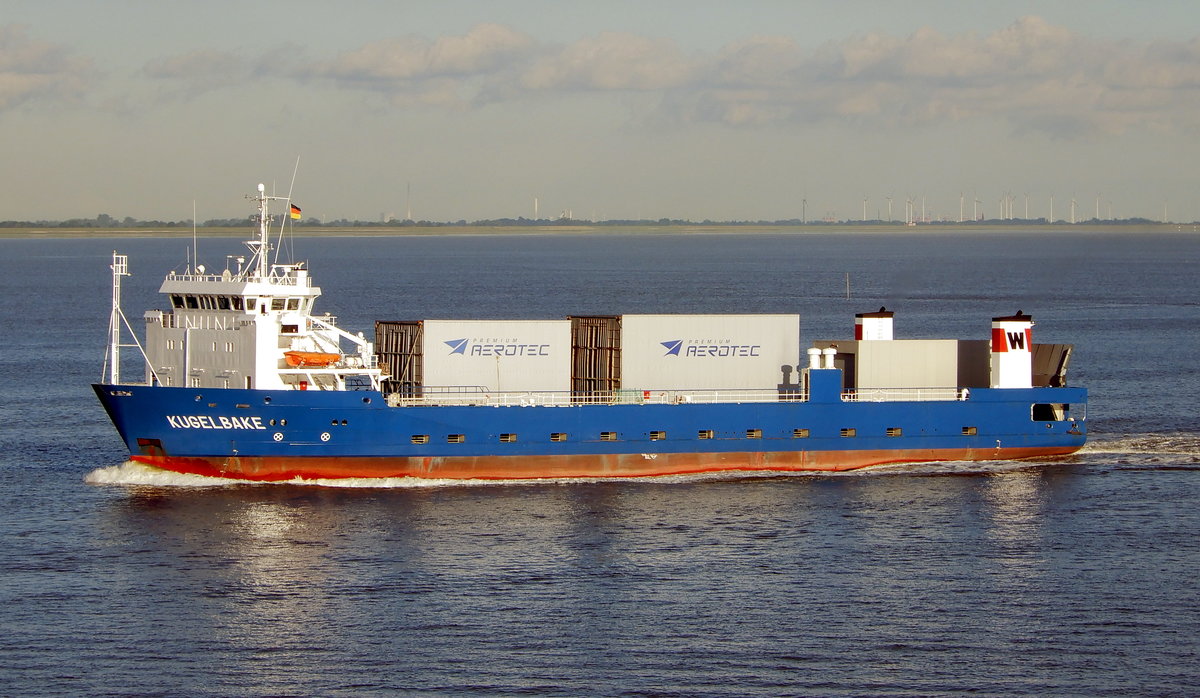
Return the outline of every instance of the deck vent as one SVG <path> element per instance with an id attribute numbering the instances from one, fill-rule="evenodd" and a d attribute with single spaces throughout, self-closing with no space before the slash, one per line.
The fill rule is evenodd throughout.
<path id="1" fill-rule="evenodd" d="M 666 440 L 666 431 L 649 431 L 649 440 L 654 441 Z"/>
<path id="2" fill-rule="evenodd" d="M 978 431 L 976 426 L 964 426 L 961 431 L 962 435 L 972 436 L 977 435 Z"/>
<path id="3" fill-rule="evenodd" d="M 714 431 L 710 429 L 703 429 L 698 431 L 698 439 L 703 440 L 710 440 L 714 438 Z"/>
<path id="4" fill-rule="evenodd" d="M 617 432 L 609 431 L 605 431 L 600 433 L 600 440 L 605 441 L 617 441 Z"/>
<path id="5" fill-rule="evenodd" d="M 517 434 L 513 433 L 501 433 L 499 436 L 499 441 L 502 443 L 513 443 L 517 442 Z"/>
<path id="6" fill-rule="evenodd" d="M 840 431 L 840 436 L 845 437 L 856 437 L 856 428 L 841 428 Z"/>
<path id="7" fill-rule="evenodd" d="M 421 434 L 416 435 L 411 435 L 411 442 L 414 444 L 427 444 L 429 441 L 429 435 Z"/>
<path id="8" fill-rule="evenodd" d="M 568 437 L 567 433 L 559 432 L 554 432 L 550 434 L 550 441 L 555 442 L 565 442 Z"/>
<path id="9" fill-rule="evenodd" d="M 810 430 L 806 428 L 797 428 L 793 430 L 792 438 L 808 438 L 810 435 Z"/>
<path id="10" fill-rule="evenodd" d="M 746 429 L 746 439 L 762 439 L 762 429 Z"/>
<path id="11" fill-rule="evenodd" d="M 886 430 L 886 435 L 889 437 L 900 437 L 903 433 L 902 428 L 898 427 L 888 427 Z"/>
<path id="12" fill-rule="evenodd" d="M 461 434 L 449 434 L 446 438 L 447 443 L 451 443 L 458 444 L 465 442 L 465 435 Z"/>

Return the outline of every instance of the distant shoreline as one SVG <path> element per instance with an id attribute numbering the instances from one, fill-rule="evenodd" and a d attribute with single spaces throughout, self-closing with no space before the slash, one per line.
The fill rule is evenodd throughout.
<path id="1" fill-rule="evenodd" d="M 914 233 L 1110 233 L 1114 234 L 1177 233 L 1200 233 L 1200 224 L 1072 224 L 1066 223 L 1022 225 L 1018 223 L 993 223 L 971 224 L 938 223 L 912 226 L 871 224 L 867 225 L 840 224 L 798 225 L 726 225 L 682 224 L 660 225 L 491 226 L 299 227 L 287 231 L 294 237 L 354 237 L 508 235 L 676 235 L 751 234 L 813 235 L 836 233 L 876 235 Z M 194 236 L 209 238 L 231 237 L 242 238 L 253 233 L 248 226 L 237 227 L 185 229 L 175 228 L 60 228 L 38 227 L 0 229 L 0 238 L 186 238 Z"/>

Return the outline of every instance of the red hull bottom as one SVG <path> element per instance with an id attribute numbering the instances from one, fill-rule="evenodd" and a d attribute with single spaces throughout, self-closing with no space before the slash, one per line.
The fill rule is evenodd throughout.
<path id="1" fill-rule="evenodd" d="M 1012 448 L 837 451 L 582 455 L 578 456 L 434 457 L 427 458 L 387 457 L 336 457 L 306 458 L 280 457 L 187 457 L 132 455 L 133 461 L 180 473 L 255 481 L 282 481 L 300 479 L 382 478 L 471 479 L 628 478 L 730 471 L 847 471 L 876 465 L 910 462 L 1003 460 L 1071 454 L 1079 447 L 1016 447 Z"/>

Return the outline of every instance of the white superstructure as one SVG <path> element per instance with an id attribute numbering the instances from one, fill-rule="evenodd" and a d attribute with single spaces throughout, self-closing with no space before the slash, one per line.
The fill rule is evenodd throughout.
<path id="1" fill-rule="evenodd" d="M 210 275 L 201 264 L 181 274 L 170 272 L 159 289 L 170 301 L 170 310 L 146 311 L 146 383 L 184 387 L 213 388 L 346 390 L 349 386 L 378 390 L 380 378 L 372 343 L 338 328 L 332 315 L 314 316 L 312 310 L 321 288 L 314 286 L 304 263 L 274 264 L 271 260 L 269 201 L 287 199 L 264 195 L 264 184 L 257 187 L 259 236 L 245 243 L 252 253 L 249 265 L 240 257 L 235 259 L 236 269 Z M 354 347 L 348 354 L 341 351 L 342 339 Z"/>

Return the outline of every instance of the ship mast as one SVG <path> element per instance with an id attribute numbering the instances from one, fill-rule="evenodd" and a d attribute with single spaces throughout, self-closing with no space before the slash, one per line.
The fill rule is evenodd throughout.
<path id="1" fill-rule="evenodd" d="M 269 266 L 268 255 L 270 247 L 269 238 L 269 226 L 270 220 L 268 206 L 268 198 L 265 194 L 265 187 L 264 183 L 258 183 L 257 191 L 259 234 L 257 240 L 246 241 L 246 246 L 254 252 L 254 257 L 257 261 L 255 268 L 255 273 L 258 278 L 265 279 L 269 276 Z"/>
<path id="2" fill-rule="evenodd" d="M 112 274 L 112 308 L 110 316 L 109 377 L 109 383 L 113 385 L 119 384 L 120 364 L 120 326 L 123 319 L 123 314 L 121 310 L 121 276 L 129 276 L 127 255 L 121 255 L 114 251 L 111 264 Z"/>

